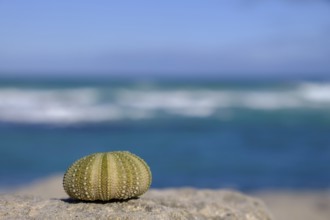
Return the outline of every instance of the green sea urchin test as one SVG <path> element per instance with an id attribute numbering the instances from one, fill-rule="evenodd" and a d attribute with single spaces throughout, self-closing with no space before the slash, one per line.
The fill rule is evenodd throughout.
<path id="1" fill-rule="evenodd" d="M 113 152 L 97 153 L 89 155 L 78 160 L 71 165 L 66 172 L 63 179 L 63 184 L 65 192 L 72 198 L 81 200 L 92 201 L 98 200 L 107 201 L 114 199 L 127 199 L 139 196 L 146 192 L 149 188 L 151 183 L 151 173 L 149 168 L 145 161 L 139 157 L 127 151 L 115 151 Z"/>

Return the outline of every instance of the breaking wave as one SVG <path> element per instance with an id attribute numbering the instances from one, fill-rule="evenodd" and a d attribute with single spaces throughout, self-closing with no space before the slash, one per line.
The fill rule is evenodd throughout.
<path id="1" fill-rule="evenodd" d="M 0 88 L 0 121 L 14 123 L 35 123 L 58 124 L 94 123 L 121 120 L 132 120 L 151 119 L 165 117 L 190 117 L 203 118 L 214 117 L 218 118 L 227 117 L 228 112 L 232 114 L 236 109 L 245 110 L 274 111 L 292 109 L 330 110 L 330 83 L 300 83 L 291 87 L 283 88 L 279 87 L 249 88 L 230 87 L 224 88 L 210 88 L 206 86 L 197 88 L 184 88 L 178 87 L 165 88 L 156 85 L 148 88 L 138 87 L 127 87 L 123 86 L 112 88 L 99 87 L 69 88 L 60 88 L 56 89 L 46 88 L 39 89 L 35 88 L 5 87 Z"/>

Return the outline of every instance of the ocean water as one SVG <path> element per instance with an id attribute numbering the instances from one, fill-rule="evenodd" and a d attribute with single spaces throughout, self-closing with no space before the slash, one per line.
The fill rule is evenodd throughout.
<path id="1" fill-rule="evenodd" d="M 291 82 L 287 83 L 239 82 L 203 82 L 147 81 L 143 82 L 133 81 L 114 82 L 110 80 L 77 80 L 71 81 L 59 80 L 19 81 L 0 81 L 0 188 L 15 187 L 58 172 L 64 172 L 71 163 L 82 156 L 96 152 L 120 150 L 128 150 L 144 158 L 150 166 L 153 174 L 152 188 L 188 186 L 202 188 L 222 188 L 227 187 L 243 190 L 251 190 L 269 188 L 321 189 L 330 187 L 330 82 Z"/>

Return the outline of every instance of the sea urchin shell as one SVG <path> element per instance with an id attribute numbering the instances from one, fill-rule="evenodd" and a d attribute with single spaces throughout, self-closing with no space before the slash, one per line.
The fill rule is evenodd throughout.
<path id="1" fill-rule="evenodd" d="M 113 151 L 115 152 L 97 153 L 89 155 L 78 160 L 71 165 L 66 172 L 63 179 L 63 184 L 65 192 L 72 198 L 81 200 L 92 201 L 99 200 L 104 201 L 108 201 L 112 199 L 127 199 L 139 196 L 146 192 L 150 186 L 151 182 L 151 173 L 149 168 L 143 159 L 127 151 Z"/>

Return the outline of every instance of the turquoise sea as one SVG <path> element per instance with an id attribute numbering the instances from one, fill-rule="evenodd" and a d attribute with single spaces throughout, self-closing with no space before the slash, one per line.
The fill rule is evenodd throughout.
<path id="1" fill-rule="evenodd" d="M 69 165 L 78 158 L 95 152 L 121 150 L 128 150 L 144 158 L 150 166 L 153 174 L 152 188 L 188 186 L 202 188 L 217 188 L 228 187 L 243 190 L 250 190 L 270 188 L 318 189 L 330 187 L 330 82 L 313 82 L 309 81 L 291 82 L 240 82 L 208 81 L 126 81 L 76 79 L 74 80 L 0 80 L 0 188 L 15 187 L 58 172 L 64 172 Z"/>

